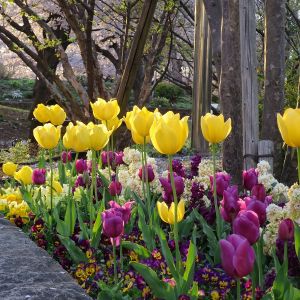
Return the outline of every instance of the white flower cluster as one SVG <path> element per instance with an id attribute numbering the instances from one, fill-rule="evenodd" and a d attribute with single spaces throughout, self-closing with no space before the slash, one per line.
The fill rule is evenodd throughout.
<path id="1" fill-rule="evenodd" d="M 124 153 L 123 160 L 127 165 L 129 165 L 134 162 L 141 162 L 141 152 L 135 149 L 134 149 L 127 147 L 126 147 L 123 152 Z"/>
<path id="2" fill-rule="evenodd" d="M 290 187 L 288 194 L 289 200 L 286 206 L 288 211 L 289 218 L 290 218 L 296 222 L 300 225 L 300 186 L 296 183 Z"/>
<path id="3" fill-rule="evenodd" d="M 273 203 L 268 206 L 266 210 L 267 214 L 267 220 L 269 223 L 266 227 L 263 237 L 264 241 L 264 252 L 270 255 L 272 255 L 272 251 L 276 245 L 276 241 L 278 234 L 278 228 L 281 221 L 282 220 L 288 217 L 288 212 L 286 208 L 287 207 L 282 208 Z"/>
<path id="4" fill-rule="evenodd" d="M 278 182 L 270 172 L 269 174 L 270 168 L 270 164 L 266 161 L 262 161 L 257 164 L 257 168 L 256 170 L 258 173 L 258 183 L 263 184 L 267 192 L 268 190 L 271 195 L 272 195 L 273 202 L 278 203 L 283 201 L 287 201 L 288 195 L 288 187 L 283 184 Z"/>

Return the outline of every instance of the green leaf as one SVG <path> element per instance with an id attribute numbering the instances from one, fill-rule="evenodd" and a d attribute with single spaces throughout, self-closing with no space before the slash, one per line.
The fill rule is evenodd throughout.
<path id="1" fill-rule="evenodd" d="M 70 235 L 70 229 L 66 224 L 65 222 L 60 219 L 59 214 L 57 210 L 57 207 L 54 207 L 53 212 L 52 210 L 54 218 L 57 224 L 56 227 L 57 232 L 61 235 L 67 237 L 71 236 Z"/>
<path id="2" fill-rule="evenodd" d="M 86 263 L 88 262 L 88 258 L 86 256 L 78 246 L 76 246 L 74 241 L 68 237 L 65 237 L 61 235 L 58 235 L 59 238 L 62 243 L 66 248 L 72 259 L 76 264 L 78 264 L 82 262 Z"/>
<path id="3" fill-rule="evenodd" d="M 97 217 L 92 230 L 91 246 L 97 248 L 99 244 L 101 238 L 102 226 L 101 218 L 101 214 L 104 209 L 103 205 L 101 205 L 97 215 Z M 102 203 L 104 203 L 103 201 Z"/>
<path id="4" fill-rule="evenodd" d="M 196 256 L 197 251 L 196 250 L 195 244 L 191 241 L 190 242 L 187 259 L 185 271 L 183 276 L 184 282 L 182 293 L 187 293 L 193 281 L 194 276 L 194 272 Z"/>
<path id="5" fill-rule="evenodd" d="M 69 229 L 70 235 L 72 235 L 73 234 L 76 221 L 77 216 L 76 215 L 76 210 L 74 198 L 73 200 L 71 196 L 68 200 L 68 202 L 65 215 L 65 221 L 64 219 L 65 227 L 66 225 Z"/>
<path id="6" fill-rule="evenodd" d="M 140 257 L 145 258 L 145 259 L 150 257 L 151 253 L 149 250 L 142 246 L 138 244 L 128 241 L 122 241 L 122 247 L 127 249 L 132 250 Z"/>
<path id="7" fill-rule="evenodd" d="M 83 221 L 82 214 L 79 208 L 79 207 L 78 203 L 76 206 L 78 219 L 81 231 L 80 230 L 80 234 L 82 238 L 87 240 L 88 238 L 89 240 L 89 230 L 87 226 Z"/>
<path id="8" fill-rule="evenodd" d="M 161 299 L 172 300 L 176 300 L 175 292 L 173 288 L 168 284 L 163 281 L 160 280 L 155 272 L 150 268 L 140 263 L 135 262 L 131 262 L 130 264 L 137 272 L 141 274 L 141 275 L 149 286 L 151 290 L 155 296 Z"/>
<path id="9" fill-rule="evenodd" d="M 143 239 L 151 252 L 152 251 L 155 247 L 155 243 L 154 234 L 153 228 L 150 227 L 146 224 L 145 217 L 143 210 L 139 205 L 138 208 L 138 216 L 139 214 L 138 223 L 139 229 L 140 229 L 142 233 Z"/>
<path id="10" fill-rule="evenodd" d="M 184 221 L 180 222 L 178 225 L 179 234 L 179 238 L 180 240 L 184 238 L 185 237 L 189 237 L 192 230 L 195 222 L 194 221 L 194 216 L 195 215 L 191 214 L 185 218 Z"/>
<path id="11" fill-rule="evenodd" d="M 198 284 L 197 282 L 193 282 L 193 285 L 191 290 L 189 294 L 189 295 L 191 298 L 191 300 L 197 300 L 199 299 L 198 290 Z"/>
<path id="12" fill-rule="evenodd" d="M 173 256 L 170 250 L 164 233 L 162 229 L 158 227 L 157 229 L 156 227 L 156 232 L 160 240 L 161 245 L 161 249 L 164 257 L 166 261 L 172 275 L 176 281 L 178 283 L 180 280 L 180 276 L 176 269 L 174 261 Z"/>
<path id="13" fill-rule="evenodd" d="M 144 215 L 147 215 L 147 209 L 145 204 L 135 192 L 132 192 L 132 195 L 135 201 L 137 202 L 138 206 L 142 208 L 143 210 Z"/>

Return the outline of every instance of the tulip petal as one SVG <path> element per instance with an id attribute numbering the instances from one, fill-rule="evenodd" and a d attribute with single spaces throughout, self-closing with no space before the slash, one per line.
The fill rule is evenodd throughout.
<path id="1" fill-rule="evenodd" d="M 235 268 L 233 264 L 233 259 L 235 251 L 234 247 L 232 245 L 229 241 L 223 239 L 219 241 L 219 242 L 221 253 L 221 257 L 222 265 L 224 269 L 227 274 L 233 277 L 235 276 Z"/>
<path id="2" fill-rule="evenodd" d="M 168 219 L 169 210 L 165 202 L 159 202 L 158 200 L 157 205 L 157 207 L 160 218 L 166 223 L 169 223 L 169 217 Z"/>

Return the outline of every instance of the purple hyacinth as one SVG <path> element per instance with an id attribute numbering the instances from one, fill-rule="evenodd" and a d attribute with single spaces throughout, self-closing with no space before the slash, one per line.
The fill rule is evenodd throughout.
<path id="1" fill-rule="evenodd" d="M 201 156 L 198 154 L 197 154 L 191 157 L 191 177 L 197 176 L 198 174 L 199 169 L 199 165 L 201 162 Z"/>

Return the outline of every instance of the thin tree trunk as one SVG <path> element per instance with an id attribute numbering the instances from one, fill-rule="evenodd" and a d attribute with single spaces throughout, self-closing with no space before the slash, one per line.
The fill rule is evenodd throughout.
<path id="1" fill-rule="evenodd" d="M 284 106 L 284 90 L 285 68 L 285 1 L 281 0 L 265 0 L 265 25 L 264 70 L 265 79 L 264 83 L 265 89 L 265 95 L 262 119 L 262 128 L 261 135 L 262 139 L 271 139 L 274 143 L 274 172 L 275 176 L 279 176 L 281 172 L 282 160 L 283 156 L 282 149 L 282 140 L 277 125 L 276 114 L 282 111 Z"/>
<path id="2" fill-rule="evenodd" d="M 230 117 L 232 121 L 232 131 L 230 135 L 225 141 L 223 145 L 223 166 L 226 171 L 230 173 L 235 184 L 241 185 L 241 175 L 243 168 L 243 139 L 242 116 L 241 68 L 240 57 L 240 35 L 239 12 L 239 1 L 223 0 L 222 15 L 222 55 L 219 92 L 220 94 L 221 106 L 225 119 Z"/>

